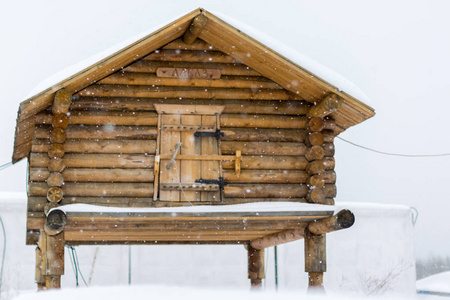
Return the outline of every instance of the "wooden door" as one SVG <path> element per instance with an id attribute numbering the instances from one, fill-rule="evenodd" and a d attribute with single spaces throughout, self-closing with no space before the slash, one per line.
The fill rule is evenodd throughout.
<path id="1" fill-rule="evenodd" d="M 155 190 L 158 195 L 156 199 L 162 201 L 191 202 L 209 202 L 220 201 L 223 187 L 221 183 L 222 173 L 221 160 L 213 158 L 220 156 L 220 124 L 219 120 L 220 114 L 223 110 L 224 106 L 180 105 L 172 105 L 154 104 L 159 115 L 158 134 L 158 154 L 160 158 L 159 177 L 159 183 Z"/>

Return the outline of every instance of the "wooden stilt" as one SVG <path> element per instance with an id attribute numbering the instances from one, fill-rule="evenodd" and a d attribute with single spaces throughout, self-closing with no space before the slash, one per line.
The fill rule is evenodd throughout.
<path id="1" fill-rule="evenodd" d="M 264 268 L 264 249 L 256 249 L 249 245 L 248 246 L 248 276 L 251 281 L 251 289 L 257 289 L 262 287 L 262 281 L 265 277 Z"/>
<path id="2" fill-rule="evenodd" d="M 308 272 L 309 274 L 308 292 L 319 293 L 324 293 L 323 280 L 323 274 L 326 270 L 326 242 L 324 234 L 320 235 L 315 235 L 311 233 L 307 228 L 305 231 L 305 272 Z"/>
<path id="3" fill-rule="evenodd" d="M 45 289 L 60 288 L 60 278 L 64 273 L 64 234 L 60 233 L 56 235 L 51 236 L 47 234 L 44 230 L 41 230 L 38 246 L 41 252 L 42 264 L 41 268 L 45 283 L 38 284 L 38 290 L 40 285 L 45 285 Z"/>
<path id="4" fill-rule="evenodd" d="M 35 250 L 36 256 L 35 276 L 35 282 L 36 280 L 38 290 L 40 290 L 44 289 L 45 285 L 45 278 L 43 273 L 42 264 L 42 252 L 40 248 L 38 247 L 36 247 L 36 252 Z"/>

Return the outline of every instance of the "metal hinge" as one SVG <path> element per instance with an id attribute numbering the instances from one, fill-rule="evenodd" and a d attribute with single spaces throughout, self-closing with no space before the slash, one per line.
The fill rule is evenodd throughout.
<path id="1" fill-rule="evenodd" d="M 217 184 L 221 189 L 228 183 L 227 181 L 222 178 L 224 177 L 219 177 L 219 179 L 218 180 L 204 179 L 199 179 L 195 180 L 196 183 L 209 184 Z"/>
<path id="2" fill-rule="evenodd" d="M 215 132 L 204 132 L 200 131 L 194 132 L 194 136 L 197 137 L 214 137 L 218 140 L 222 137 L 223 137 L 226 135 L 218 129 L 217 128 Z"/>

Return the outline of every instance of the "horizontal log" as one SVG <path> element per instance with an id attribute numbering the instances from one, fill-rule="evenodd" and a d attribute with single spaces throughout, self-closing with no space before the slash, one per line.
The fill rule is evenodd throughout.
<path id="1" fill-rule="evenodd" d="M 223 177 L 230 183 L 306 183 L 309 177 L 308 173 L 304 171 L 292 170 L 244 170 L 237 176 L 233 170 L 224 170 Z M 334 171 L 328 171 L 323 174 L 324 183 L 334 183 L 336 179 L 336 175 Z"/>
<path id="2" fill-rule="evenodd" d="M 288 197 L 297 198 L 305 198 L 309 190 L 307 186 L 303 184 L 229 184 L 224 187 L 224 194 L 226 198 L 243 198 L 247 197 L 252 198 L 290 198 Z M 327 197 L 336 197 L 336 186 L 333 184 L 327 184 L 324 188 Z"/>
<path id="3" fill-rule="evenodd" d="M 210 88 L 206 89 L 197 87 L 170 87 L 119 85 L 97 85 L 92 85 L 78 93 L 81 96 L 112 97 L 131 97 L 154 98 L 185 98 L 208 99 L 234 99 L 269 100 L 304 100 L 298 96 L 285 90 L 275 89 L 244 89 Z"/>
<path id="4" fill-rule="evenodd" d="M 149 198 L 153 196 L 153 184 L 149 183 L 66 183 L 62 188 L 65 197 L 85 197 L 83 196 L 92 197 L 144 197 Z M 33 182 L 29 184 L 28 193 L 29 196 L 38 196 L 42 197 L 46 196 L 48 187 L 45 183 L 37 182 Z"/>
<path id="5" fill-rule="evenodd" d="M 113 125 L 123 125 L 146 126 L 157 126 L 157 114 L 154 112 L 92 112 L 78 111 L 76 112 L 72 112 L 69 119 L 69 124 L 99 125 L 103 125 L 106 126 L 111 125 L 110 132 L 114 129 Z M 52 115 L 45 112 L 36 115 L 36 124 L 52 124 Z"/>
<path id="6" fill-rule="evenodd" d="M 323 147 L 321 146 L 313 146 L 309 148 L 308 148 L 305 154 L 305 156 L 308 161 L 319 160 L 323 159 L 325 155 L 325 151 Z"/>
<path id="7" fill-rule="evenodd" d="M 153 169 L 105 169 L 83 168 L 66 168 L 59 177 L 63 177 L 65 182 L 153 182 L 154 180 Z M 30 180 L 33 181 L 40 182 L 51 179 L 50 174 L 46 168 L 30 168 Z M 61 184 L 55 186 L 61 186 Z"/>
<path id="8" fill-rule="evenodd" d="M 257 156 L 242 156 L 241 161 L 241 169 L 269 170 L 305 170 L 308 165 L 308 162 L 305 157 L 301 156 L 263 156 L 259 155 Z M 323 169 L 322 174 L 325 170 L 333 170 L 335 165 L 335 161 L 333 157 L 326 157 L 322 162 Z M 223 161 L 223 169 L 234 169 L 234 162 Z"/>
<path id="9" fill-rule="evenodd" d="M 182 38 L 179 38 L 163 47 L 162 49 L 169 49 L 178 50 L 176 49 L 183 50 L 217 50 L 211 45 L 198 38 L 191 44 L 187 44 L 183 42 Z"/>
<path id="10" fill-rule="evenodd" d="M 117 153 L 139 153 L 154 154 L 156 150 L 156 141 L 152 140 L 147 141 L 145 140 L 124 140 L 120 141 L 114 140 L 71 140 L 66 141 L 63 146 L 64 151 L 67 153 L 108 153 L 112 154 Z M 36 152 L 41 153 L 49 151 L 50 146 L 47 140 L 41 139 L 34 139 L 32 147 L 32 152 Z M 62 157 L 61 155 L 56 157 Z"/>
<path id="11" fill-rule="evenodd" d="M 304 231 L 306 226 L 302 224 L 299 229 L 292 229 L 283 231 L 262 237 L 251 241 L 250 244 L 253 248 L 258 249 L 262 249 L 275 246 L 286 243 L 298 240 L 304 238 Z"/>
<path id="12" fill-rule="evenodd" d="M 311 118 L 315 117 L 322 118 L 329 115 L 337 110 L 338 110 L 339 106 L 341 105 L 342 101 L 338 95 L 334 94 L 330 94 L 330 95 L 326 97 L 317 104 L 312 107 L 308 113 L 307 117 Z"/>
<path id="13" fill-rule="evenodd" d="M 147 139 L 156 139 L 157 135 L 156 127 L 150 126 L 114 126 L 112 131 L 112 126 L 86 125 L 81 126 L 75 125 L 70 125 L 66 130 L 66 137 L 69 139 Z M 260 129 L 238 128 L 223 128 L 222 131 L 225 135 L 221 140 L 228 141 L 254 141 L 277 142 L 304 142 L 307 136 L 307 131 L 303 130 L 289 129 Z M 35 138 L 44 139 L 49 138 L 51 127 L 46 125 L 40 125 L 36 127 Z M 323 139 L 327 142 L 333 142 L 333 135 L 325 135 Z"/>
<path id="14" fill-rule="evenodd" d="M 153 184 L 149 183 L 66 183 L 62 188 L 65 197 L 85 197 L 83 196 L 92 197 L 96 196 L 101 197 L 146 197 L 148 198 L 153 196 Z M 229 184 L 224 187 L 224 194 L 226 198 L 282 198 L 305 198 L 309 188 L 303 184 Z M 37 182 L 31 182 L 28 191 L 29 196 L 46 196 L 48 187 L 45 183 Z M 333 184 L 327 184 L 324 188 L 327 197 L 336 197 L 336 186 Z"/>
<path id="15" fill-rule="evenodd" d="M 47 152 L 49 157 L 52 158 L 62 158 L 64 155 L 65 154 L 64 147 L 62 144 L 50 144 L 49 140 L 44 142 L 47 144 L 47 147 L 41 151 L 39 152 Z M 33 144 L 32 146 L 32 152 L 33 150 Z"/>
<path id="16" fill-rule="evenodd" d="M 323 146 L 321 145 L 325 142 L 325 138 L 323 133 L 317 132 L 310 132 L 306 140 L 307 142 L 307 146 Z M 329 140 L 326 142 L 330 142 Z M 332 140 L 331 141 L 332 143 Z"/>
<path id="17" fill-rule="evenodd" d="M 308 120 L 306 117 L 296 116 L 289 116 L 267 115 L 253 115 L 223 114 L 220 119 L 221 127 L 235 127 L 258 128 L 280 128 L 301 129 L 305 128 L 307 124 Z"/>
<path id="18" fill-rule="evenodd" d="M 62 172 L 65 168 L 64 160 L 61 158 L 52 158 L 50 159 L 47 154 L 47 156 L 44 156 L 46 161 L 47 161 L 46 166 L 48 166 L 48 170 L 51 172 Z"/>
<path id="19" fill-rule="evenodd" d="M 61 187 L 64 183 L 64 179 L 62 174 L 58 172 L 54 172 L 50 173 L 49 174 L 48 169 L 39 169 L 44 171 L 41 173 L 44 175 L 46 175 L 45 181 L 46 181 L 49 187 Z M 31 179 L 31 174 L 30 176 L 30 181 Z M 39 174 L 42 172 L 38 172 Z"/>
<path id="20" fill-rule="evenodd" d="M 303 101 L 281 101 L 259 100 L 238 100 L 228 99 L 230 100 L 218 99 L 205 100 L 199 99 L 183 99 L 183 104 L 188 105 L 220 105 L 225 106 L 223 113 L 236 113 L 259 114 L 301 115 L 305 115 L 309 109 L 311 103 Z M 155 111 L 154 104 L 180 104 L 180 99 L 160 99 L 138 98 L 130 98 L 86 97 L 82 97 L 78 96 L 71 106 L 71 110 L 96 110 L 119 111 Z"/>
<path id="21" fill-rule="evenodd" d="M 215 63 L 226 63 L 233 64 L 240 63 L 232 57 L 220 51 L 213 51 L 183 50 L 185 51 L 163 49 L 156 52 L 156 51 L 143 58 L 143 60 L 156 61 L 179 62 L 192 62 Z"/>
<path id="22" fill-rule="evenodd" d="M 62 90 L 58 90 L 55 94 L 53 103 L 52 107 L 52 111 L 54 115 L 62 114 L 66 114 L 68 111 L 71 103 L 72 97 L 72 96 L 69 92 L 64 89 L 60 89 Z"/>
<path id="23" fill-rule="evenodd" d="M 50 235 L 55 235 L 59 233 L 63 230 L 66 223 L 67 223 L 67 219 L 66 214 L 61 210 L 57 209 L 50 212 L 47 217 L 44 227 L 45 232 Z"/>
<path id="24" fill-rule="evenodd" d="M 65 114 L 58 114 L 53 117 L 53 121 L 52 123 L 53 127 L 57 128 L 61 128 L 64 129 L 68 126 L 69 122 L 69 117 Z"/>
<path id="25" fill-rule="evenodd" d="M 135 155 L 131 154 L 69 154 L 64 155 L 64 162 L 66 167 L 71 168 L 141 168 L 152 169 L 154 162 L 154 155 L 148 155 L 140 154 Z M 39 167 L 43 168 L 50 167 L 48 155 L 40 153 L 31 153 L 30 158 L 30 167 Z"/>
<path id="26" fill-rule="evenodd" d="M 66 231 L 64 236 L 66 241 L 69 243 L 73 241 L 82 241 L 84 243 L 91 241 L 95 241 L 101 243 L 115 241 L 127 244 L 134 241 L 147 241 L 148 244 L 164 242 L 165 241 L 177 242 L 184 241 L 212 242 L 221 241 L 238 241 L 245 242 L 253 239 L 268 233 L 273 233 L 270 231 L 253 231 L 249 232 L 245 231 L 230 231 L 232 232 L 222 231 L 212 232 L 208 234 L 199 231 L 188 234 L 182 230 L 178 232 L 169 232 L 166 234 L 160 232 L 142 231 L 135 232 L 133 231 L 121 232 L 116 230 L 106 231 L 86 231 L 81 232 L 79 231 Z"/>
<path id="27" fill-rule="evenodd" d="M 321 118 L 311 118 L 308 122 L 307 129 L 308 129 L 313 132 L 320 132 L 323 130 L 325 125 L 325 121 Z"/>
<path id="28" fill-rule="evenodd" d="M 345 209 L 340 211 L 335 215 L 333 217 L 321 220 L 318 220 L 309 224 L 308 228 L 310 232 L 316 235 L 324 234 L 330 232 L 338 230 L 345 229 L 350 227 L 354 224 L 355 220 L 355 215 L 349 210 Z"/>
<path id="29" fill-rule="evenodd" d="M 281 142 L 304 142 L 307 133 L 305 130 L 285 129 L 259 129 L 250 128 L 252 129 L 244 128 L 221 128 L 221 131 L 226 135 L 220 139 L 223 141 L 248 141 Z"/>
<path id="30" fill-rule="evenodd" d="M 309 177 L 308 178 L 306 183 L 311 189 L 322 188 L 324 187 L 326 180 L 324 175 L 313 175 Z M 336 178 L 334 176 L 334 181 L 332 182 L 335 182 Z"/>
<path id="31" fill-rule="evenodd" d="M 124 71 L 129 72 L 156 73 L 157 68 L 178 68 L 201 69 L 219 69 L 222 75 L 243 76 L 262 76 L 261 74 L 249 68 L 245 65 L 241 64 L 212 63 L 192 62 L 166 62 L 154 61 L 140 60 L 123 69 Z"/>
<path id="32" fill-rule="evenodd" d="M 157 138 L 157 130 L 155 126 L 120 126 L 104 125 L 106 126 L 98 125 L 85 125 L 81 126 L 77 125 L 69 125 L 66 130 L 66 139 L 122 139 L 129 140 L 127 139 L 141 140 L 139 139 L 152 140 Z M 35 138 L 45 139 L 50 137 L 50 127 L 46 125 L 36 126 Z"/>
<path id="33" fill-rule="evenodd" d="M 45 207 L 48 200 L 51 203 L 56 203 L 60 202 L 63 198 L 63 193 L 60 187 L 50 187 L 47 191 L 47 193 L 43 207 Z"/>
<path id="34" fill-rule="evenodd" d="M 176 78 L 159 77 L 152 73 L 121 72 L 119 73 L 114 73 L 98 82 L 98 84 L 121 85 L 161 86 L 195 87 L 212 88 L 227 88 L 272 89 L 282 89 L 282 87 L 270 80 L 264 77 L 250 76 L 222 76 L 220 80 L 216 79 L 182 78 L 184 79 Z"/>
<path id="35" fill-rule="evenodd" d="M 65 130 L 61 128 L 52 128 L 50 134 L 50 141 L 51 143 L 62 144 L 65 142 L 66 137 Z"/>
<path id="36" fill-rule="evenodd" d="M 301 156 L 305 155 L 308 149 L 305 144 L 301 143 L 289 143 L 281 142 L 275 143 L 259 142 L 223 141 L 222 144 L 222 153 L 226 155 L 233 154 L 237 151 L 241 151 L 243 155 L 276 155 L 274 156 L 283 155 Z M 329 154 L 335 149 L 328 147 L 328 143 L 326 147 L 324 147 L 326 157 L 327 156 L 333 156 Z"/>

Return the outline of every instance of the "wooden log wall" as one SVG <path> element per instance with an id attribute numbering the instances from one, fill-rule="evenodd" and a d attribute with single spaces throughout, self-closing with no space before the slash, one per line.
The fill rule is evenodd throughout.
<path id="1" fill-rule="evenodd" d="M 149 206 L 186 205 L 182 203 L 153 201 L 153 170 L 156 147 L 158 117 L 153 104 L 222 105 L 226 107 L 220 117 L 220 128 L 225 134 L 221 141 L 222 155 L 235 155 L 239 149 L 242 153 L 241 172 L 239 176 L 234 173 L 234 161 L 223 161 L 223 177 L 229 183 L 225 186 L 223 201 L 215 204 L 230 204 L 260 201 L 292 201 L 331 204 L 336 194 L 334 164 L 334 122 L 323 118 L 308 118 L 311 104 L 220 51 L 198 39 L 190 45 L 184 44 L 180 38 L 140 60 L 73 95 L 68 117 L 54 107 L 37 115 L 35 121 L 35 134 L 30 155 L 29 218 L 42 218 L 47 200 L 48 187 L 59 189 L 51 195 L 65 194 L 60 204 L 83 203 L 112 206 Z M 199 78 L 166 78 L 157 76 L 158 68 L 191 68 L 220 70 L 221 79 Z M 213 204 L 207 202 L 195 203 L 191 204 Z"/>

